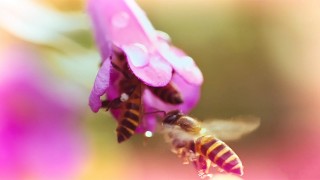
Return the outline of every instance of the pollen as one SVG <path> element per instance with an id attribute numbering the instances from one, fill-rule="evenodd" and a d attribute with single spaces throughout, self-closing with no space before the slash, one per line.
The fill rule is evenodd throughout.
<path id="1" fill-rule="evenodd" d="M 129 99 L 129 95 L 125 93 L 122 93 L 120 99 L 121 102 L 124 102 L 128 100 Z"/>

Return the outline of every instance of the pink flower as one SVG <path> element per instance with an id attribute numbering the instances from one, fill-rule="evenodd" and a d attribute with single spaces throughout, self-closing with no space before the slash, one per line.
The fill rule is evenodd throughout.
<path id="1" fill-rule="evenodd" d="M 5 49 L 0 49 L 0 67 L 5 67 L 0 72 L 0 144 L 0 179 L 72 179 L 73 176 L 84 156 L 84 151 L 85 143 L 77 125 L 81 116 L 78 112 L 80 112 L 79 102 L 74 96 L 76 90 L 71 97 L 58 92 L 57 88 L 61 86 L 61 82 L 57 84 L 52 83 L 51 78 L 46 76 L 45 72 L 41 71 L 41 61 L 36 61 L 40 59 L 32 50 L 34 49 L 24 46 L 11 46 Z"/>
<path id="2" fill-rule="evenodd" d="M 88 10 L 92 20 L 96 41 L 102 57 L 102 65 L 97 75 L 94 86 L 91 93 L 89 103 L 92 111 L 96 112 L 101 108 L 102 104 L 100 97 L 106 94 L 108 99 L 111 100 L 120 96 L 121 92 L 117 91 L 118 88 L 115 82 L 119 73 L 115 70 L 111 64 L 111 60 L 113 57 L 112 46 L 116 46 L 123 50 L 126 56 L 129 67 L 135 76 L 145 84 L 152 87 L 162 87 L 170 83 L 174 84 L 181 95 L 183 100 L 183 104 L 175 105 L 169 104 L 162 101 L 152 94 L 148 88 L 144 90 L 142 98 L 145 112 L 153 111 L 156 109 L 167 111 L 175 109 L 179 109 L 185 113 L 189 111 L 195 106 L 198 101 L 200 93 L 200 87 L 203 81 L 202 74 L 191 57 L 187 56 L 183 51 L 171 45 L 169 37 L 164 33 L 156 31 L 139 6 L 132 0 L 89 0 L 88 5 Z M 156 122 L 153 115 L 145 115 L 140 127 L 137 131 L 154 131 Z"/>

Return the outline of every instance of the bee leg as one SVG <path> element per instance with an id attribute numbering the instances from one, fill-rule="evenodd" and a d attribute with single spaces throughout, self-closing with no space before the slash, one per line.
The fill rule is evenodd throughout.
<path id="1" fill-rule="evenodd" d="M 206 158 L 201 155 L 199 156 L 195 159 L 194 159 L 193 163 L 195 167 L 198 172 L 198 175 L 203 178 L 208 177 L 212 176 L 211 175 L 210 173 L 209 175 L 209 171 L 211 162 L 206 159 Z"/>
<path id="2" fill-rule="evenodd" d="M 129 96 L 131 96 L 137 87 L 136 85 L 132 85 L 132 86 L 127 87 L 125 93 L 126 94 Z M 123 92 L 122 94 L 124 94 Z"/>
<path id="3" fill-rule="evenodd" d="M 121 94 L 120 97 L 118 97 L 110 101 L 108 100 L 103 100 L 102 103 L 102 108 L 106 108 L 106 112 L 107 111 L 110 109 L 115 109 L 120 108 L 120 107 L 122 103 L 127 101 L 134 91 L 136 87 L 136 86 L 133 87 L 127 90 L 127 92 Z"/>
<path id="4" fill-rule="evenodd" d="M 110 102 L 109 100 L 104 100 L 103 99 L 101 108 L 107 108 L 109 106 Z"/>
<path id="5" fill-rule="evenodd" d="M 115 109 L 119 108 L 122 102 L 121 103 L 120 97 L 118 98 L 111 100 L 113 101 L 106 100 L 102 101 L 102 108 L 105 108 L 107 112 L 109 109 Z"/>
<path id="6" fill-rule="evenodd" d="M 118 71 L 127 79 L 131 79 L 131 78 L 128 73 L 127 73 L 123 70 L 117 65 L 113 62 L 111 60 L 111 65 Z"/>

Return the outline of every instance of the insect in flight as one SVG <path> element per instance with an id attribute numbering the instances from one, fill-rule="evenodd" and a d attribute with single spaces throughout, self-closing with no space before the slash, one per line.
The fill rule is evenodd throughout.
<path id="1" fill-rule="evenodd" d="M 252 116 L 246 116 L 234 118 L 232 121 L 221 120 L 217 120 L 206 123 L 201 123 L 196 119 L 184 114 L 178 110 L 168 112 L 163 121 L 165 135 L 168 142 L 171 143 L 173 152 L 177 154 L 179 157 L 183 158 L 186 164 L 192 162 L 197 170 L 198 170 L 199 176 L 203 177 L 210 176 L 209 172 L 210 166 L 217 166 L 222 170 L 239 175 L 243 175 L 243 166 L 241 161 L 237 154 L 225 143 L 217 138 L 228 140 L 234 140 L 238 139 L 243 135 L 251 132 L 259 126 L 260 122 L 259 118 Z"/>
<path id="2" fill-rule="evenodd" d="M 111 109 L 119 111 L 119 115 L 117 118 L 119 123 L 116 129 L 118 142 L 120 143 L 128 139 L 133 135 L 134 135 L 135 131 L 140 124 L 143 117 L 142 94 L 146 87 L 157 97 L 163 101 L 167 103 L 175 105 L 180 104 L 183 102 L 181 95 L 172 83 L 170 83 L 163 87 L 152 87 L 144 85 L 133 73 L 130 69 L 124 52 L 120 48 L 113 46 L 113 56 L 111 63 L 113 67 L 116 71 L 120 72 L 120 76 L 117 81 L 119 87 L 118 92 L 120 96 L 110 101 L 108 100 L 104 101 L 103 105 L 107 110 Z"/>

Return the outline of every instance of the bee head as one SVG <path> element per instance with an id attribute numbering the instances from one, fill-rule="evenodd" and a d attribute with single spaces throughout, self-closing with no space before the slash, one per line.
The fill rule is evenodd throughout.
<path id="1" fill-rule="evenodd" d="M 164 118 L 163 123 L 164 124 L 169 124 L 171 125 L 176 124 L 177 120 L 182 116 L 185 115 L 179 110 L 175 110 L 168 112 Z"/>

